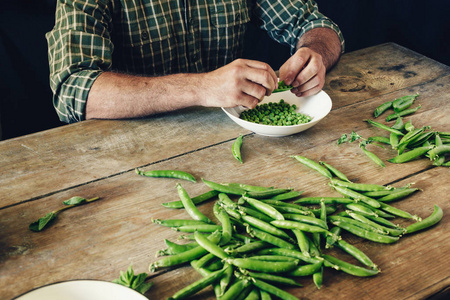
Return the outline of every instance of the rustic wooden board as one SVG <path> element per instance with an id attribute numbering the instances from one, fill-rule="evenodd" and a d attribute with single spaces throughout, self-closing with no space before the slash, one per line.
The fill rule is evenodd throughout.
<path id="1" fill-rule="evenodd" d="M 2 246 L 1 262 L 3 267 L 0 272 L 5 288 L 2 294 L 12 296 L 31 288 L 57 281 L 75 278 L 91 278 L 111 280 L 132 262 L 137 272 L 145 272 L 149 264 L 157 259 L 153 255 L 165 247 L 162 241 L 166 238 L 175 241 L 180 233 L 151 223 L 151 218 L 189 218 L 185 210 L 172 210 L 162 207 L 160 203 L 177 199 L 174 179 L 151 179 L 138 176 L 131 171 L 123 174 L 31 202 L 3 209 L 0 225 L 3 234 L 0 242 Z M 383 271 L 379 276 L 369 279 L 359 279 L 335 272 L 328 272 L 325 287 L 319 292 L 311 285 L 310 277 L 299 280 L 305 287 L 299 290 L 300 295 L 314 295 L 329 299 L 339 293 L 364 299 L 376 294 L 381 296 L 379 286 L 386 286 L 386 293 L 393 294 L 399 288 L 398 295 L 407 296 L 406 292 L 416 294 L 434 292 L 449 282 L 442 270 L 448 270 L 448 262 L 437 259 L 449 255 L 448 231 L 444 230 L 449 223 L 448 198 L 435 196 L 444 194 L 449 188 L 442 182 L 450 182 L 450 171 L 445 168 L 434 168 L 401 180 L 407 172 L 394 172 L 397 187 L 412 182 L 424 190 L 394 205 L 398 207 L 424 217 L 430 213 L 435 203 L 444 208 L 445 216 L 440 225 L 432 230 L 403 239 L 395 245 L 380 245 L 353 238 L 347 239 L 364 249 Z M 304 190 L 306 195 L 324 196 L 336 194 L 326 185 L 327 180 L 320 175 L 279 154 L 250 177 L 247 172 L 233 172 L 233 162 L 207 165 L 192 159 L 193 154 L 157 164 L 163 168 L 175 165 L 182 167 L 194 166 L 198 173 L 206 178 L 264 185 L 282 186 L 287 183 L 297 190 Z M 74 195 L 82 195 L 86 197 L 101 196 L 103 200 L 64 212 L 51 228 L 40 233 L 31 233 L 26 226 L 38 217 L 60 206 L 61 200 Z M 153 277 L 156 287 L 149 292 L 150 299 L 169 296 L 173 290 L 190 282 L 195 273 L 189 268 L 182 268 L 176 271 Z M 356 158 L 364 183 L 376 183 L 379 173 L 367 171 L 373 167 L 361 158 Z M 192 196 L 208 190 L 205 185 L 186 182 L 182 184 Z M 218 150 L 206 148 L 201 155 L 208 158 L 227 151 L 229 145 L 221 145 Z M 210 202 L 199 207 L 208 217 L 213 218 Z M 20 274 L 27 274 L 27 280 L 17 281 Z M 427 278 L 422 278 L 423 271 L 427 274 Z M 314 157 L 313 153 L 305 153 L 310 157 Z M 249 163 L 251 169 L 256 165 Z M 438 284 L 430 287 L 430 283 Z M 280 171 L 274 171 L 278 166 Z"/>
<path id="2" fill-rule="evenodd" d="M 357 91 L 329 90 L 334 102 L 332 112 L 316 126 L 300 134 L 282 138 L 269 138 L 246 132 L 238 127 L 220 111 L 213 109 L 192 109 L 144 120 L 122 121 L 87 121 L 23 137 L 1 142 L 0 205 L 0 293 L 6 300 L 38 286 L 69 279 L 101 279 L 109 281 L 115 278 L 132 263 L 136 272 L 146 272 L 149 264 L 157 259 L 154 253 L 164 248 L 164 238 L 176 241 L 180 233 L 152 223 L 151 218 L 189 218 L 185 210 L 171 210 L 161 206 L 162 202 L 178 200 L 175 183 L 180 181 L 192 197 L 208 190 L 199 178 L 222 182 L 240 182 L 257 185 L 294 188 L 303 191 L 303 196 L 326 196 L 339 195 L 327 184 L 329 180 L 290 157 L 297 154 L 331 163 L 355 182 L 401 185 L 414 182 L 422 191 L 393 205 L 424 217 L 431 213 L 434 203 L 444 208 L 444 217 L 440 224 L 431 230 L 403 238 L 394 245 L 379 245 L 348 235 L 344 237 L 365 251 L 382 268 L 382 273 L 372 278 L 356 278 L 327 269 L 323 290 L 317 291 L 310 278 L 298 279 L 305 287 L 289 290 L 301 297 L 327 299 L 423 299 L 449 287 L 449 263 L 446 258 L 450 253 L 448 226 L 450 172 L 448 168 L 435 168 L 427 158 L 400 165 L 387 163 L 386 169 L 377 166 L 365 156 L 356 143 L 337 146 L 336 141 L 343 134 L 355 130 L 364 137 L 387 134 L 365 122 L 379 104 L 407 94 L 420 93 L 417 103 L 423 106 L 415 115 L 406 118 L 417 127 L 429 125 L 435 130 L 450 131 L 450 108 L 448 104 L 449 68 L 417 55 L 393 44 L 386 44 L 347 54 L 329 76 L 352 75 L 356 69 L 370 88 Z M 151 299 L 163 299 L 200 276 L 187 265 L 173 270 L 162 270 L 150 275 L 155 285 L 146 295 Z M 62 201 L 75 195 L 86 197 L 100 196 L 102 200 L 63 212 L 53 226 L 40 233 L 29 232 L 28 224 L 62 205 Z M 199 181 L 194 183 L 168 179 L 145 178 L 135 174 L 134 167 L 149 169 L 177 169 L 192 172 Z M 246 133 L 242 150 L 244 164 L 240 164 L 231 154 L 232 143 L 239 133 Z M 367 65 L 392 67 L 403 62 L 405 67 L 394 70 L 374 68 L 385 75 L 385 81 L 362 72 Z M 396 155 L 393 150 L 370 146 L 370 150 L 385 160 Z M 201 211 L 214 220 L 211 201 L 200 206 Z M 214 299 L 210 289 L 195 299 Z M 401 71 L 405 73 L 415 71 L 418 75 L 410 77 L 396 74 Z M 395 56 L 395 62 L 385 62 Z M 376 120 L 382 122 L 386 114 Z M 411 221 L 399 220 L 404 225 Z"/>

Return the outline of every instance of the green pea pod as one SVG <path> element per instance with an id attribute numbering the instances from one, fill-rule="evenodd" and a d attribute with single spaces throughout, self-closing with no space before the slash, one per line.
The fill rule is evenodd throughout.
<path id="1" fill-rule="evenodd" d="M 279 81 L 278 83 L 278 87 L 272 91 L 272 93 L 276 93 L 286 91 L 291 89 L 294 87 L 291 85 L 287 85 L 283 82 L 285 81 Z"/>
<path id="2" fill-rule="evenodd" d="M 258 279 L 253 279 L 253 285 L 254 285 L 260 289 L 265 291 L 281 299 L 286 300 L 298 300 L 300 299 L 291 294 L 275 286 Z"/>
<path id="3" fill-rule="evenodd" d="M 245 194 L 245 196 L 247 196 L 251 198 L 260 199 L 265 198 L 269 198 L 286 193 L 291 192 L 292 190 L 292 188 L 281 188 L 279 189 L 268 189 L 264 191 L 250 191 Z"/>
<path id="4" fill-rule="evenodd" d="M 150 264 L 149 269 L 152 272 L 156 271 L 159 268 L 173 266 L 182 264 L 191 261 L 200 257 L 208 253 L 209 252 L 202 247 L 198 246 L 194 248 L 181 253 L 169 256 L 164 257 L 155 262 Z M 221 232 L 217 231 L 207 237 L 213 242 L 219 242 L 221 237 Z"/>
<path id="5" fill-rule="evenodd" d="M 403 122 L 403 118 L 402 117 L 398 117 L 396 120 L 395 124 L 392 126 L 390 127 L 397 130 L 401 130 L 400 131 L 404 129 L 405 125 Z"/>
<path id="6" fill-rule="evenodd" d="M 393 101 L 387 101 L 378 106 L 375 110 L 373 114 L 375 118 L 376 118 L 382 114 L 387 110 L 392 107 L 393 103 Z"/>
<path id="7" fill-rule="evenodd" d="M 395 119 L 399 117 L 401 117 L 413 114 L 414 113 L 421 108 L 421 105 L 418 106 L 410 109 L 406 109 L 397 113 L 392 114 L 387 116 L 386 119 L 387 123 L 388 122 Z"/>
<path id="8" fill-rule="evenodd" d="M 235 159 L 236 158 L 240 163 L 244 163 L 243 162 L 241 154 L 241 149 L 243 142 L 243 135 L 241 134 L 234 142 L 232 146 L 232 153 Z"/>
<path id="9" fill-rule="evenodd" d="M 192 201 L 185 189 L 180 185 L 182 184 L 177 183 L 176 187 L 181 201 L 182 201 L 183 205 L 190 216 L 195 220 L 203 221 L 203 222 L 212 224 L 213 222 L 207 217 L 202 213 L 199 210 Z"/>
<path id="10" fill-rule="evenodd" d="M 270 200 L 280 201 L 289 200 L 299 197 L 303 192 L 304 191 L 291 191 L 289 192 L 288 192 L 280 194 L 274 196 L 269 199 Z"/>
<path id="11" fill-rule="evenodd" d="M 216 202 L 213 207 L 213 212 L 216 217 L 220 222 L 222 227 L 222 237 L 220 243 L 220 244 L 224 245 L 228 243 L 231 240 L 232 236 L 232 225 L 228 214 L 224 208 L 220 206 L 219 202 Z"/>
<path id="12" fill-rule="evenodd" d="M 337 177 L 342 180 L 344 181 L 351 182 L 344 173 L 343 173 L 331 165 L 325 162 L 321 161 L 318 162 L 323 165 L 332 173 Z"/>
<path id="13" fill-rule="evenodd" d="M 301 287 L 302 285 L 296 282 L 294 279 L 282 276 L 264 273 L 250 272 L 249 271 L 248 275 L 253 278 L 264 280 L 271 282 L 285 285 L 296 286 Z"/>
<path id="14" fill-rule="evenodd" d="M 250 225 L 256 228 L 264 231 L 279 237 L 287 239 L 290 239 L 290 236 L 282 230 L 279 229 L 271 224 L 254 217 L 247 215 L 242 215 L 242 220 L 249 224 Z"/>
<path id="15" fill-rule="evenodd" d="M 324 228 L 324 229 L 328 229 L 328 226 L 325 220 L 318 218 L 310 216 L 305 215 L 293 214 L 284 214 L 285 219 L 304 223 Z M 325 207 L 324 205 L 321 210 L 322 212 L 326 212 Z"/>
<path id="16" fill-rule="evenodd" d="M 392 148 L 393 149 L 397 149 L 398 147 L 399 140 L 399 136 L 397 134 L 391 133 L 390 132 L 390 136 L 389 138 L 390 144 Z"/>
<path id="17" fill-rule="evenodd" d="M 324 259 L 325 259 L 324 264 L 325 266 L 334 268 L 355 276 L 365 277 L 369 276 L 373 276 L 379 273 L 379 269 L 368 269 L 364 268 L 348 263 L 337 258 L 329 255 L 323 255 Z"/>
<path id="18" fill-rule="evenodd" d="M 412 105 L 417 97 L 420 95 L 418 94 L 414 94 L 416 95 L 409 95 L 398 98 L 393 101 L 392 106 L 395 112 L 400 112 L 406 109 Z"/>
<path id="19" fill-rule="evenodd" d="M 207 287 L 219 279 L 223 274 L 225 270 L 226 269 L 222 269 L 222 270 L 217 271 L 210 274 L 204 277 L 185 287 L 177 292 L 172 296 L 167 299 L 169 300 L 176 300 L 185 299 L 193 295 Z"/>
<path id="20" fill-rule="evenodd" d="M 428 217 L 420 221 L 410 225 L 406 227 L 406 233 L 410 234 L 421 230 L 426 229 L 436 224 L 442 219 L 443 215 L 443 211 L 439 206 L 435 205 L 434 206 L 434 210 L 432 214 Z"/>
<path id="21" fill-rule="evenodd" d="M 438 166 L 440 166 L 444 164 L 445 162 L 445 156 L 441 156 L 434 159 L 433 165 Z M 435 145 L 438 146 L 442 146 L 443 144 L 442 140 L 439 134 L 436 134 L 435 137 Z"/>
<path id="22" fill-rule="evenodd" d="M 398 241 L 400 237 L 395 237 L 366 230 L 360 227 L 351 224 L 347 222 L 339 221 L 332 221 L 333 224 L 340 227 L 345 230 L 355 235 L 360 237 L 374 242 L 390 244 Z"/>
<path id="23" fill-rule="evenodd" d="M 378 165 L 382 167 L 385 167 L 385 165 L 384 163 L 377 155 L 370 151 L 366 149 L 364 143 L 363 145 L 361 142 L 360 147 L 366 155 L 368 157 L 374 162 Z"/>
<path id="24" fill-rule="evenodd" d="M 407 188 L 405 189 L 400 189 L 393 192 L 382 197 L 377 199 L 378 201 L 385 202 L 389 202 L 399 200 L 405 198 L 405 197 L 410 195 L 415 192 L 421 190 L 418 188 Z"/>
<path id="25" fill-rule="evenodd" d="M 227 253 L 219 246 L 215 243 L 210 240 L 203 235 L 199 234 L 197 230 L 194 234 L 195 239 L 199 245 L 205 249 L 210 253 L 220 258 L 221 259 L 225 259 L 229 257 Z"/>
<path id="26" fill-rule="evenodd" d="M 380 204 L 376 200 L 366 196 L 362 194 L 348 188 L 342 186 L 334 185 L 330 183 L 331 186 L 337 191 L 343 195 L 351 198 L 355 200 L 359 200 L 367 204 L 372 207 L 376 208 L 380 207 Z"/>
<path id="27" fill-rule="evenodd" d="M 306 232 L 317 233 L 323 233 L 330 234 L 328 230 L 322 227 L 317 226 L 292 220 L 275 220 L 271 222 L 271 224 L 279 228 L 288 229 L 298 229 Z"/>
<path id="28" fill-rule="evenodd" d="M 373 269 L 377 269 L 377 266 L 364 252 L 353 245 L 349 243 L 342 239 L 338 239 L 340 240 L 337 240 L 336 245 L 347 253 L 351 255 L 363 264 Z"/>
<path id="29" fill-rule="evenodd" d="M 298 267 L 292 271 L 288 273 L 286 273 L 286 275 L 295 277 L 302 276 L 309 276 L 314 274 L 315 273 L 322 267 L 323 263 L 321 260 L 320 262 L 312 263 L 304 265 L 302 265 Z"/>
<path id="30" fill-rule="evenodd" d="M 325 167 L 318 163 L 310 159 L 303 156 L 297 155 L 293 156 L 291 156 L 306 166 L 307 166 L 317 171 L 326 177 L 331 178 L 333 177 L 329 170 Z"/>
<path id="31" fill-rule="evenodd" d="M 390 139 L 386 137 L 380 136 L 370 136 L 372 137 L 368 137 L 367 141 L 372 142 L 376 142 L 386 144 L 390 144 Z"/>
<path id="32" fill-rule="evenodd" d="M 249 279 L 237 279 L 236 281 L 232 283 L 232 284 L 220 298 L 222 300 L 235 300 L 239 295 L 243 293 L 243 292 L 251 283 Z"/>
<path id="33" fill-rule="evenodd" d="M 246 193 L 246 190 L 243 189 L 239 187 L 226 185 L 227 184 L 221 184 L 211 181 L 207 180 L 202 178 L 202 181 L 209 187 L 214 190 L 218 191 L 222 193 L 229 194 L 238 195 L 242 195 Z"/>
<path id="34" fill-rule="evenodd" d="M 297 258 L 300 260 L 310 264 L 322 263 L 323 259 L 320 257 L 313 257 L 307 256 L 295 249 L 279 248 L 271 248 L 267 249 L 264 249 L 258 252 L 258 254 L 267 254 L 282 255 Z"/>
<path id="35" fill-rule="evenodd" d="M 391 159 L 386 160 L 392 163 L 403 163 L 411 161 L 419 157 L 428 152 L 435 147 L 433 146 L 426 146 L 424 147 L 419 147 L 407 152 L 405 152 Z"/>
<path id="36" fill-rule="evenodd" d="M 249 258 L 227 258 L 226 262 L 239 268 L 255 271 L 273 273 L 278 273 L 287 272 L 291 271 L 297 267 L 298 261 L 263 261 L 255 259 Z"/>
<path id="37" fill-rule="evenodd" d="M 212 190 L 191 198 L 191 199 L 195 205 L 199 204 L 211 199 L 219 194 L 219 192 L 215 190 Z M 184 208 L 183 204 L 181 200 L 177 200 L 179 201 L 174 201 L 162 203 L 163 206 L 169 208 L 179 209 Z"/>
<path id="38" fill-rule="evenodd" d="M 441 156 L 446 153 L 450 153 L 450 145 L 440 145 L 442 146 L 438 146 L 428 152 L 429 158 L 433 161 L 437 159 Z"/>
<path id="39" fill-rule="evenodd" d="M 409 122 L 405 123 L 404 129 L 408 132 L 410 132 L 414 130 L 415 128 L 412 123 L 412 121 L 407 121 Z"/>
<path id="40" fill-rule="evenodd" d="M 374 126 L 396 134 L 402 136 L 405 134 L 396 129 L 394 129 L 388 126 L 378 122 L 368 119 L 367 120 L 363 120 Z"/>
<path id="41" fill-rule="evenodd" d="M 249 204 L 256 209 L 261 212 L 274 219 L 279 220 L 284 220 L 284 219 L 283 215 L 272 206 L 263 202 L 259 200 L 248 197 L 246 196 L 241 197 Z"/>
<path id="42" fill-rule="evenodd" d="M 250 236 L 255 237 L 267 243 L 277 246 L 281 248 L 290 249 L 294 249 L 295 247 L 294 245 L 282 239 L 264 231 L 254 228 L 250 228 L 250 226 L 247 226 L 247 232 Z"/>
<path id="43" fill-rule="evenodd" d="M 181 179 L 193 182 L 195 183 L 196 182 L 196 178 L 191 174 L 187 172 L 175 170 L 158 170 L 144 171 L 137 169 L 136 167 L 135 172 L 139 175 L 147 177 L 162 178 L 172 178 Z"/>
<path id="44" fill-rule="evenodd" d="M 374 184 L 369 184 L 355 183 L 347 182 L 335 179 L 331 179 L 330 182 L 334 185 L 336 185 L 348 188 L 355 191 L 365 192 L 372 191 L 377 191 L 390 190 L 393 188 L 382 185 Z"/>

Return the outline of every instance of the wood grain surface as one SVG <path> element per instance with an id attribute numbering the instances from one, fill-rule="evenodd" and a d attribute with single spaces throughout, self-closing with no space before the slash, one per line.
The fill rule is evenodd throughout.
<path id="1" fill-rule="evenodd" d="M 356 143 L 339 145 L 335 142 L 344 133 L 355 131 L 365 137 L 387 134 L 362 120 L 372 118 L 372 112 L 381 103 L 409 94 L 420 93 L 416 103 L 423 106 L 417 113 L 407 118 L 417 127 L 428 125 L 437 130 L 450 132 L 450 68 L 395 44 L 384 44 L 343 55 L 337 66 L 328 75 L 325 90 L 333 100 L 333 109 L 327 117 L 315 126 L 301 134 L 280 138 L 272 138 L 256 135 L 239 127 L 219 109 L 194 108 L 138 120 L 108 121 L 87 121 L 1 142 L 0 143 L 0 299 L 10 299 L 39 286 L 71 279 L 98 279 L 111 281 L 132 263 L 136 272 L 148 272 L 148 265 L 157 260 L 156 252 L 165 248 L 164 239 L 177 242 L 181 233 L 152 223 L 152 218 L 168 219 L 189 218 L 185 210 L 164 208 L 160 203 L 179 200 L 175 185 L 178 181 L 193 196 L 210 190 L 200 178 L 221 182 L 239 182 L 262 186 L 289 187 L 303 192 L 303 196 L 328 196 L 339 195 L 327 184 L 329 180 L 290 157 L 299 154 L 318 161 L 326 161 L 341 170 L 354 182 L 402 186 L 411 182 L 422 191 L 392 205 L 423 217 L 430 215 L 435 203 L 444 209 L 444 217 L 439 224 L 430 230 L 403 237 L 396 243 L 389 245 L 373 243 L 345 233 L 343 238 L 363 250 L 383 271 L 372 278 L 359 278 L 326 268 L 323 289 L 317 290 L 310 277 L 297 279 L 304 287 L 285 289 L 302 299 L 422 299 L 447 293 L 450 282 L 450 234 L 447 229 L 450 222 L 450 169 L 434 167 L 427 158 L 403 164 L 386 163 L 386 168 L 378 167 L 364 155 Z M 149 299 L 164 299 L 201 276 L 187 265 L 149 273 L 149 280 L 155 284 L 146 295 Z M 101 197 L 99 201 L 63 212 L 51 227 L 39 233 L 31 232 L 28 225 L 50 211 L 61 207 L 61 202 L 75 195 L 86 197 Z M 190 172 L 196 176 L 198 183 L 170 179 L 141 177 L 133 171 L 137 166 L 144 170 L 176 169 Z M 243 165 L 234 159 L 231 153 L 232 142 L 240 133 L 244 134 Z M 395 150 L 367 146 L 383 160 L 396 156 Z M 213 200 L 199 206 L 200 211 L 215 220 L 212 210 Z M 215 299 L 211 288 L 196 295 L 195 299 Z M 352 262 L 352 258 L 333 248 L 330 253 Z M 402 226 L 413 221 L 397 219 Z"/>

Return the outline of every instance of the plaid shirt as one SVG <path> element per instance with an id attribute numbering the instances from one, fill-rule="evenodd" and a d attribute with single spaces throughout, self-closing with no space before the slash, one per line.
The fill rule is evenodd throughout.
<path id="1" fill-rule="evenodd" d="M 160 75 L 184 72 L 206 72 L 220 67 L 240 57 L 242 53 L 244 33 L 250 18 L 257 18 L 262 29 L 266 30 L 271 38 L 290 47 L 293 54 L 298 40 L 308 30 L 318 27 L 326 27 L 335 30 L 339 35 L 343 50 L 344 42 L 340 30 L 334 23 L 319 12 L 315 1 L 285 0 L 156 0 L 59 0 L 57 4 L 55 26 L 46 36 L 49 48 L 50 84 L 54 94 L 53 103 L 61 121 L 69 123 L 83 120 L 86 102 L 90 88 L 95 80 L 102 72 L 113 70 L 137 74 Z"/>

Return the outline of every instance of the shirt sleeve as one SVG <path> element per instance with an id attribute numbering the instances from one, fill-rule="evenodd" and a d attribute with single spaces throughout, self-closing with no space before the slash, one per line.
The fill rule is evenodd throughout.
<path id="1" fill-rule="evenodd" d="M 90 88 L 95 80 L 102 72 L 111 69 L 113 45 L 110 38 L 111 10 L 104 1 L 86 0 L 59 0 L 57 4 L 54 28 L 46 34 L 50 72 L 50 86 L 53 92 L 53 104 L 61 121 L 69 123 L 85 120 L 85 107 Z"/>
<path id="2" fill-rule="evenodd" d="M 318 7 L 316 2 L 312 0 L 303 1 L 297 0 L 281 0 L 275 1 L 257 0 L 254 9 L 254 14 L 261 22 L 260 27 L 266 31 L 272 39 L 278 42 L 289 46 L 291 54 L 295 53 L 298 41 L 303 34 L 312 29 L 317 28 L 329 28 L 335 31 L 341 42 L 341 48 L 343 53 L 345 48 L 345 42 L 341 31 L 338 26 L 331 20 L 319 12 Z"/>

